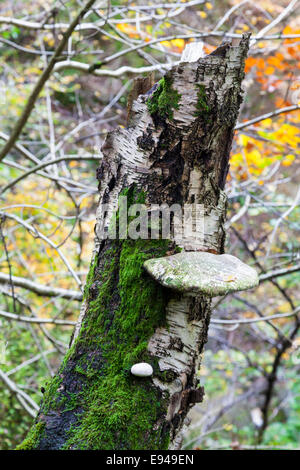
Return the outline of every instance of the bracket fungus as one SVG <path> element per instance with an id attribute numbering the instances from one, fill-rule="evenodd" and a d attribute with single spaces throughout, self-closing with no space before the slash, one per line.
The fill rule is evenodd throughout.
<path id="1" fill-rule="evenodd" d="M 205 295 L 212 297 L 224 295 L 228 293 L 233 292 L 250 289 L 258 285 L 259 281 L 257 272 L 237 258 L 231 255 L 226 254 L 218 255 L 207 252 L 182 252 L 177 254 L 165 257 L 149 259 L 144 264 L 145 270 L 158 282 L 165 287 L 190 296 Z"/>

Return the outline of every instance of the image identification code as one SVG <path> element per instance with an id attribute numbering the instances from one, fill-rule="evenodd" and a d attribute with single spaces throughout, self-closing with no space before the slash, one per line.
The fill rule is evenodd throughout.
<path id="1" fill-rule="evenodd" d="M 125 456 L 115 455 L 111 456 L 106 459 L 106 465 L 129 465 L 133 467 L 133 468 L 137 468 L 145 463 L 153 465 L 160 465 L 164 464 L 169 465 L 193 465 L 194 461 L 194 456 L 186 454 L 175 454 L 151 454 L 147 457 L 141 456 Z"/>

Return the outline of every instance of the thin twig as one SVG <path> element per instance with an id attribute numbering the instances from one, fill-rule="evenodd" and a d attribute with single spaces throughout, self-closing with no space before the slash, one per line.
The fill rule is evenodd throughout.
<path id="1" fill-rule="evenodd" d="M 12 281 L 15 286 L 24 288 L 31 291 L 40 296 L 53 297 L 59 297 L 63 299 L 73 300 L 80 301 L 82 300 L 82 294 L 80 291 L 70 290 L 48 286 L 34 282 L 22 277 L 12 276 Z M 7 283 L 11 280 L 8 274 L 2 273 L 0 271 L 0 283 Z"/>
<path id="2" fill-rule="evenodd" d="M 8 312 L 1 310 L 0 311 L 0 316 L 14 320 L 23 322 L 28 323 L 49 324 L 66 325 L 72 325 L 72 326 L 76 325 L 76 321 L 66 320 L 60 320 L 58 319 L 44 318 L 28 317 L 23 315 L 19 315 Z"/>
<path id="3" fill-rule="evenodd" d="M 267 113 L 263 115 L 257 117 L 245 122 L 237 124 L 235 128 L 235 130 L 240 130 L 253 124 L 255 124 L 262 121 L 267 119 L 284 113 L 288 113 L 300 109 L 300 105 L 292 105 L 287 107 L 279 109 L 275 111 Z"/>
<path id="4" fill-rule="evenodd" d="M 4 158 L 11 149 L 21 133 L 34 107 L 36 101 L 40 93 L 53 70 L 55 65 L 59 59 L 61 54 L 67 43 L 69 38 L 78 24 L 85 14 L 96 0 L 89 0 L 81 10 L 69 26 L 67 30 L 63 35 L 63 37 L 49 63 L 41 75 L 36 85 L 30 95 L 24 108 L 22 113 L 13 130 L 8 141 L 0 152 L 0 162 Z"/>

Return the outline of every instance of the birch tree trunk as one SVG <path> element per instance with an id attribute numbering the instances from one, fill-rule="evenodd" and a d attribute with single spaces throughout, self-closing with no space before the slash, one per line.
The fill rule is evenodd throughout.
<path id="1" fill-rule="evenodd" d="M 110 449 L 119 450 L 180 448 L 180 434 L 189 410 L 194 403 L 202 401 L 204 393 L 197 375 L 211 317 L 210 298 L 206 296 L 187 297 L 161 286 L 144 271 L 143 263 L 150 258 L 170 255 L 178 251 L 206 251 L 217 254 L 224 253 L 226 204 L 224 188 L 233 133 L 242 97 L 241 84 L 244 74 L 244 62 L 248 48 L 249 37 L 245 35 L 238 46 L 223 44 L 211 54 L 194 62 L 183 62 L 169 71 L 160 82 L 145 94 L 133 101 L 128 127 L 117 129 L 108 135 L 102 150 L 104 157 L 97 174 L 100 196 L 94 253 L 86 285 L 79 321 L 74 333 L 72 344 L 57 374 L 48 386 L 35 424 L 19 449 Z M 116 216 L 119 195 L 127 196 L 128 207 L 135 202 L 150 204 L 204 204 L 204 230 L 201 243 L 193 244 L 190 239 L 134 239 L 127 238 L 99 239 L 100 228 L 108 230 Z M 130 373 L 131 365 L 147 361 L 155 369 L 152 377 L 136 377 Z"/>

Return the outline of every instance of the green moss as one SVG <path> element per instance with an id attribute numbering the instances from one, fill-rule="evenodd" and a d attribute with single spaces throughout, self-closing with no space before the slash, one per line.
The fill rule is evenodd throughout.
<path id="1" fill-rule="evenodd" d="M 166 299 L 161 289 L 151 279 L 144 275 L 142 266 L 145 260 L 154 255 L 161 256 L 168 250 L 167 241 L 125 240 L 117 243 L 108 255 L 105 269 L 101 274 L 101 285 L 97 298 L 89 303 L 89 315 L 78 340 L 79 344 L 91 343 L 100 347 L 104 365 L 100 373 L 96 374 L 91 367 L 81 367 L 80 372 L 90 379 L 81 404 L 86 407 L 80 426 L 74 428 L 69 432 L 70 436 L 65 448 L 112 449 L 138 449 L 167 448 L 168 436 L 161 436 L 159 431 L 153 433 L 152 426 L 165 409 L 164 402 L 168 397 L 158 396 L 156 389 L 149 386 L 149 379 L 136 379 L 130 373 L 130 368 L 136 362 L 146 361 L 154 363 L 147 353 L 147 344 L 156 327 L 163 324 Z M 118 288 L 119 302 L 115 311 L 111 312 L 114 290 L 114 278 L 117 270 L 119 277 Z"/>
<path id="2" fill-rule="evenodd" d="M 90 287 L 93 281 L 95 269 L 97 265 L 97 255 L 96 255 L 90 266 L 86 281 L 84 289 L 84 299 L 86 298 Z"/>
<path id="3" fill-rule="evenodd" d="M 203 117 L 206 119 L 210 111 L 210 108 L 207 102 L 206 92 L 205 87 L 202 83 L 195 86 L 197 86 L 197 96 L 198 100 L 197 102 L 195 116 Z"/>
<path id="4" fill-rule="evenodd" d="M 52 378 L 49 384 L 45 388 L 45 392 L 43 398 L 43 413 L 47 413 L 48 410 L 53 406 L 55 406 L 56 402 L 59 397 L 59 388 L 62 382 L 62 376 L 58 374 Z"/>
<path id="5" fill-rule="evenodd" d="M 87 313 L 79 335 L 65 357 L 58 373 L 52 380 L 45 393 L 41 412 L 46 415 L 50 410 L 61 414 L 71 411 L 79 420 L 64 430 L 67 437 L 61 449 L 99 449 L 103 450 L 168 449 L 169 433 L 165 428 L 155 429 L 155 424 L 165 418 L 168 402 L 168 393 L 163 394 L 153 386 L 150 378 L 136 378 L 129 372 L 133 363 L 145 361 L 152 364 L 155 374 L 159 374 L 158 360 L 148 355 L 147 346 L 150 338 L 158 327 L 165 325 L 165 307 L 168 301 L 167 292 L 144 272 L 143 264 L 148 258 L 164 256 L 170 247 L 169 240 L 112 240 L 107 243 L 99 258 L 95 258 L 90 268 L 84 295 L 87 305 Z M 128 209 L 132 203 L 145 202 L 145 193 L 137 191 L 134 187 L 124 191 L 121 195 L 127 195 Z M 70 380 L 72 384 L 72 393 L 67 387 Z M 27 439 L 22 445 L 26 445 Z"/>
<path id="6" fill-rule="evenodd" d="M 71 410 L 78 416 L 78 424 L 74 423 L 67 431 L 67 439 L 62 449 L 99 449 L 103 450 L 118 449 L 168 449 L 169 435 L 168 430 L 154 429 L 154 424 L 165 417 L 168 401 L 167 393 L 163 395 L 152 384 L 151 379 L 134 377 L 129 370 L 134 363 L 143 361 L 151 363 L 156 373 L 159 369 L 156 358 L 151 357 L 147 351 L 147 345 L 156 328 L 165 324 L 165 307 L 168 299 L 165 291 L 143 271 L 143 262 L 150 258 L 164 256 L 170 247 L 169 240 L 136 240 L 127 239 L 110 241 L 99 259 L 96 257 L 90 268 L 85 290 L 88 312 L 78 337 L 66 356 L 57 376 L 52 380 L 44 396 L 44 404 L 41 412 L 45 414 L 50 410 L 55 410 L 61 414 Z M 132 187 L 121 194 L 127 195 L 128 209 L 132 203 L 145 202 L 145 194 Z M 71 367 L 73 385 L 75 380 L 79 385 L 77 391 L 71 393 L 62 388 Z M 94 290 L 94 285 L 98 286 L 98 292 Z"/>
<path id="7" fill-rule="evenodd" d="M 43 434 L 43 433 L 45 426 L 45 422 L 39 422 L 32 426 L 32 427 L 28 434 L 27 438 L 18 446 L 17 445 L 16 450 L 31 450 L 36 448 Z"/>
<path id="8" fill-rule="evenodd" d="M 157 114 L 159 116 L 164 119 L 168 118 L 169 119 L 173 118 L 173 109 L 179 109 L 179 100 L 181 96 L 177 91 L 172 88 L 172 81 L 167 75 L 159 81 L 158 86 L 151 98 L 147 99 L 147 104 L 149 111 L 151 115 Z"/>

